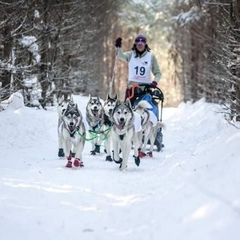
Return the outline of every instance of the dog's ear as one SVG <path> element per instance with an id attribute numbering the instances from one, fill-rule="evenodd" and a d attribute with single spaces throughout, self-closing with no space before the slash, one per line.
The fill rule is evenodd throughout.
<path id="1" fill-rule="evenodd" d="M 117 98 L 116 105 L 117 106 L 121 104 L 121 101 L 118 99 Z"/>
<path id="2" fill-rule="evenodd" d="M 108 93 L 107 96 L 106 100 L 107 100 L 111 99 Z"/>
<path id="3" fill-rule="evenodd" d="M 127 106 L 131 109 L 132 109 L 132 106 L 129 98 L 127 98 L 125 102 Z"/>
<path id="4" fill-rule="evenodd" d="M 117 100 L 118 99 L 118 95 L 116 94 L 114 98 L 114 100 Z"/>
<path id="5" fill-rule="evenodd" d="M 82 117 L 82 115 L 80 109 L 79 109 L 77 104 L 75 104 L 76 109 L 79 114 L 80 117 Z"/>
<path id="6" fill-rule="evenodd" d="M 64 100 L 64 96 L 62 95 L 58 100 L 59 105 L 61 105 Z"/>
<path id="7" fill-rule="evenodd" d="M 65 114 L 70 108 L 69 103 L 66 108 L 62 109 L 62 114 Z"/>

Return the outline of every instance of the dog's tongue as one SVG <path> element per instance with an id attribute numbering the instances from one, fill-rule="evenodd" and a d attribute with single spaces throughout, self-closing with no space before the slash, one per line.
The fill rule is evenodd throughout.
<path id="1" fill-rule="evenodd" d="M 92 112 L 96 118 L 98 115 L 98 110 L 92 110 Z"/>
<path id="2" fill-rule="evenodd" d="M 69 130 L 72 131 L 73 131 L 75 127 L 73 126 L 69 126 Z"/>
<path id="3" fill-rule="evenodd" d="M 121 124 L 120 122 L 117 126 L 118 129 L 121 130 L 124 128 L 125 123 L 123 121 Z"/>
<path id="4" fill-rule="evenodd" d="M 68 128 L 71 132 L 75 130 L 75 125 L 68 125 Z"/>

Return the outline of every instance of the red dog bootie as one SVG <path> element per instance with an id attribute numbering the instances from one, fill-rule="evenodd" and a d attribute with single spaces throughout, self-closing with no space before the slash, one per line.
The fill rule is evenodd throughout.
<path id="1" fill-rule="evenodd" d="M 147 154 L 151 159 L 153 156 L 152 152 L 148 152 Z"/>
<path id="2" fill-rule="evenodd" d="M 70 168 L 72 168 L 72 161 L 68 160 L 68 161 L 65 167 Z"/>
<path id="3" fill-rule="evenodd" d="M 74 161 L 74 163 L 73 163 L 75 167 L 84 167 L 84 165 L 82 161 L 80 159 L 76 158 Z"/>
<path id="4" fill-rule="evenodd" d="M 140 151 L 139 150 L 138 155 L 140 158 L 146 157 L 146 154 L 144 152 Z"/>
<path id="5" fill-rule="evenodd" d="M 72 168 L 72 163 L 71 158 L 72 158 L 70 154 L 67 158 L 68 161 L 65 167 L 70 168 Z"/>

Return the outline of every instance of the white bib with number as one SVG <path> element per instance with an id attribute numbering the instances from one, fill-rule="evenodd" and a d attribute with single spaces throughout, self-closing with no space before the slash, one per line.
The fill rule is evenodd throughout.
<path id="1" fill-rule="evenodd" d="M 151 83 L 151 61 L 152 55 L 149 51 L 144 57 L 135 57 L 135 52 L 132 52 L 131 58 L 128 64 L 129 76 L 129 81 L 141 83 Z"/>

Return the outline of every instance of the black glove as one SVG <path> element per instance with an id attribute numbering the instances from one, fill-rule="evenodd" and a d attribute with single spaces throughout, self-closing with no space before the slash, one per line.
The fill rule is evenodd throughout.
<path id="1" fill-rule="evenodd" d="M 121 48 L 122 44 L 122 38 L 118 37 L 120 38 L 117 38 L 115 42 L 115 46 L 118 48 Z"/>
<path id="2" fill-rule="evenodd" d="M 150 84 L 150 87 L 155 88 L 157 87 L 157 83 L 158 82 L 154 81 Z"/>

